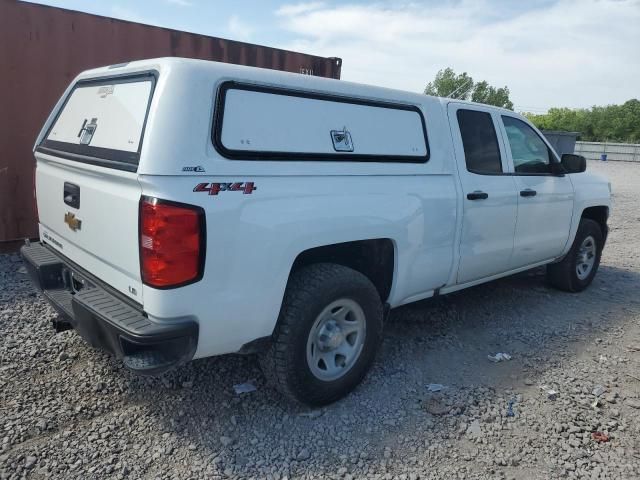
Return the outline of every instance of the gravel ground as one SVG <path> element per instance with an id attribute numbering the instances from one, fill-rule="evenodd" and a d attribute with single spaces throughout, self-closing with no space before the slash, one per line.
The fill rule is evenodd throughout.
<path id="1" fill-rule="evenodd" d="M 637 195 L 640 182 L 640 164 L 590 162 L 589 169 L 606 174 L 612 181 L 615 199 L 609 239 L 595 283 L 583 294 L 566 294 L 546 287 L 543 270 L 534 271 L 393 311 L 381 354 L 366 381 L 351 396 L 323 410 L 309 411 L 286 404 L 266 384 L 253 357 L 229 356 L 196 361 L 162 378 L 147 379 L 128 374 L 118 362 L 86 345 L 73 331 L 55 335 L 48 324 L 55 314 L 31 285 L 17 256 L 0 256 L 0 478 L 254 478 L 545 479 L 549 478 L 640 479 L 640 218 Z M 258 391 L 236 396 L 232 385 L 251 379 Z M 506 351 L 513 359 L 493 364 L 486 355 Z M 597 431 L 607 434 L 609 441 L 598 443 L 591 434 Z M 427 384 L 443 384 L 443 391 L 429 392 Z"/>

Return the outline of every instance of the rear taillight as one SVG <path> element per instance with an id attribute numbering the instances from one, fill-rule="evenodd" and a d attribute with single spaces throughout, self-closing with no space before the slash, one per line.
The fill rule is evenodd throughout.
<path id="1" fill-rule="evenodd" d="M 170 288 L 184 285 L 198 280 L 202 278 L 205 254 L 205 217 L 203 209 L 195 206 L 166 201 L 150 197 L 142 197 L 140 203 L 140 256 L 142 280 L 146 285 L 157 288 Z"/>

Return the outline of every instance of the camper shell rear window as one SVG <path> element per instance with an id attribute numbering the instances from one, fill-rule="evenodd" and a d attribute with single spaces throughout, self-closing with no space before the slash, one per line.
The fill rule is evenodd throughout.
<path id="1" fill-rule="evenodd" d="M 139 161 L 144 131 L 157 76 L 156 71 L 139 74 L 79 81 L 75 84 L 38 148 L 41 151 L 72 160 L 130 171 L 136 171 Z"/>
<path id="2" fill-rule="evenodd" d="M 329 94 L 285 89 L 230 81 L 222 84 L 219 89 L 213 131 L 213 142 L 218 152 L 226 158 L 244 160 L 355 161 L 423 163 L 429 159 L 429 151 L 425 121 L 422 111 L 415 105 L 377 101 Z"/>

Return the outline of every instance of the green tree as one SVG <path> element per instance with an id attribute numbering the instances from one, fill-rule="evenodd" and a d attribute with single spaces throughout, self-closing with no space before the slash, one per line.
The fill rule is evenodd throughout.
<path id="1" fill-rule="evenodd" d="M 640 100 L 632 99 L 621 105 L 595 106 L 589 109 L 551 108 L 546 114 L 538 115 L 528 113 L 524 114 L 539 128 L 543 130 L 559 130 L 579 132 L 581 139 L 587 141 L 604 141 L 636 143 L 640 142 Z"/>
<path id="2" fill-rule="evenodd" d="M 492 105 L 513 110 L 513 103 L 510 101 L 509 96 L 510 92 L 507 86 L 499 88 L 496 88 L 490 85 L 485 81 L 475 83 L 471 96 L 471 100 L 474 102 Z"/>
<path id="3" fill-rule="evenodd" d="M 443 97 L 447 97 L 464 100 L 469 98 L 470 92 L 473 87 L 473 79 L 465 72 L 458 75 L 451 68 L 447 68 L 438 72 L 433 82 L 429 82 L 426 87 L 424 93 L 428 95 Z"/>
<path id="4" fill-rule="evenodd" d="M 438 71 L 433 81 L 428 83 L 425 89 L 424 93 L 430 95 L 465 100 L 471 100 L 475 102 L 487 104 L 510 109 L 513 109 L 513 104 L 509 98 L 510 90 L 506 87 L 497 88 L 490 85 L 486 81 L 474 82 L 472 77 L 465 72 L 457 74 L 452 68 L 448 67 L 443 70 Z"/>

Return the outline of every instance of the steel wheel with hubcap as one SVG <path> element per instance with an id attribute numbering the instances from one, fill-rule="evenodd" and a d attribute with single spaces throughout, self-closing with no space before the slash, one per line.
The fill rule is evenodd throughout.
<path id="1" fill-rule="evenodd" d="M 582 242 L 579 248 L 576 263 L 576 271 L 577 277 L 581 280 L 585 280 L 591 272 L 595 263 L 596 255 L 597 254 L 595 239 L 589 234 Z"/>
<path id="2" fill-rule="evenodd" d="M 306 359 L 312 373 L 319 379 L 325 381 L 331 381 L 341 377 L 348 372 L 360 356 L 364 343 L 366 332 L 366 323 L 363 309 L 354 301 L 346 298 L 337 300 L 328 305 L 318 316 L 311 329 L 308 337 Z"/>

